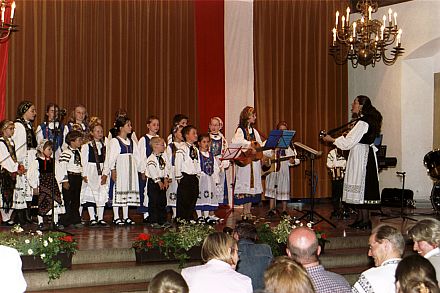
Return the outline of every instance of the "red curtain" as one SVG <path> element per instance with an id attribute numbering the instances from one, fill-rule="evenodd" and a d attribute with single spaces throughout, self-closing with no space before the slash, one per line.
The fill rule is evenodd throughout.
<path id="1" fill-rule="evenodd" d="M 224 58 L 224 0 L 217 1 L 195 0 L 196 57 L 197 91 L 198 101 L 199 127 L 199 132 L 206 132 L 210 118 L 214 116 L 219 116 L 224 122 L 225 110 L 225 81 Z"/>

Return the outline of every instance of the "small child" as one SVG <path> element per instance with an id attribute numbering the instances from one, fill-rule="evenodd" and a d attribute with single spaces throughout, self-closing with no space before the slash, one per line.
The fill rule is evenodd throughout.
<path id="1" fill-rule="evenodd" d="M 63 137 L 64 125 L 60 121 L 59 112 L 60 110 L 58 105 L 54 103 L 48 103 L 46 109 L 46 113 L 43 121 L 37 128 L 36 133 L 36 137 L 38 144 L 45 139 L 49 140 L 53 142 L 55 139 L 55 147 L 53 147 L 55 154 L 55 159 L 58 160 L 61 154 L 61 148 L 63 144 L 64 135 Z"/>
<path id="2" fill-rule="evenodd" d="M 80 149 L 82 144 L 83 133 L 77 130 L 73 130 L 67 134 L 66 138 L 67 148 L 62 153 L 59 159 L 61 171 L 63 175 L 62 183 L 63 187 L 62 189 L 64 204 L 65 202 L 65 213 L 60 222 L 66 227 L 72 225 L 76 228 L 82 228 L 83 226 L 80 215 L 80 196 L 82 184 L 82 176 L 83 168 L 82 166 Z"/>
<path id="3" fill-rule="evenodd" d="M 15 126 L 13 122 L 9 120 L 4 120 L 0 122 L 0 194 L 0 210 L 2 218 L 2 225 L 12 226 L 14 223 L 11 217 L 13 210 L 13 199 L 16 182 L 16 178 L 17 174 L 22 175 L 25 171 L 24 166 L 19 164 L 16 157 L 14 141 L 10 138 L 14 135 Z"/>
<path id="4" fill-rule="evenodd" d="M 343 151 L 335 147 L 328 153 L 327 160 L 327 167 L 332 180 L 332 199 L 333 211 L 331 214 L 331 218 L 345 218 L 349 216 L 348 212 L 344 210 L 343 204 L 341 201 L 343 193 L 344 174 L 347 162 Z"/>
<path id="5" fill-rule="evenodd" d="M 227 141 L 223 134 L 220 132 L 223 127 L 223 122 L 221 118 L 217 117 L 213 117 L 210 121 L 209 126 L 209 134 L 211 139 L 211 143 L 210 150 L 213 154 L 220 169 L 219 176 L 219 183 L 216 187 L 216 196 L 218 200 L 219 205 L 228 204 L 228 193 L 226 177 L 226 169 L 228 169 L 230 165 L 230 160 L 225 160 L 221 161 L 220 159 L 225 152 L 228 147 Z"/>
<path id="6" fill-rule="evenodd" d="M 176 180 L 178 181 L 177 198 L 176 206 L 177 208 L 177 218 L 189 221 L 194 220 L 193 215 L 199 192 L 199 178 L 201 173 L 199 153 L 195 145 L 197 141 L 197 130 L 193 125 L 188 125 L 182 129 L 182 133 L 185 143 L 176 153 L 175 169 L 176 175 Z"/>
<path id="7" fill-rule="evenodd" d="M 168 144 L 172 142 L 172 133 L 175 128 L 178 125 L 182 125 L 180 126 L 184 127 L 188 125 L 188 118 L 186 115 L 182 114 L 177 114 L 173 117 L 171 133 L 169 135 L 167 139 L 167 142 Z"/>
<path id="8" fill-rule="evenodd" d="M 166 191 L 169 185 L 171 169 L 167 158 L 164 154 L 165 147 L 165 143 L 163 139 L 158 137 L 152 137 L 150 143 L 152 150 L 152 154 L 147 159 L 146 169 L 145 173 L 148 178 L 147 188 L 149 201 L 149 221 L 154 229 L 163 227 L 167 227 L 170 225 L 166 221 L 166 206 L 167 202 L 166 197 Z"/>
<path id="9" fill-rule="evenodd" d="M 104 211 L 104 207 L 108 200 L 108 192 L 109 188 L 108 179 L 108 174 L 103 173 L 106 150 L 104 139 L 103 126 L 99 123 L 93 123 L 90 125 L 91 135 L 91 140 L 82 146 L 81 154 L 83 165 L 83 186 L 81 192 L 81 203 L 83 207 L 87 207 L 90 219 L 90 226 L 95 226 L 97 225 L 106 227 L 109 225 L 103 220 Z M 97 216 L 95 213 L 95 208 L 96 206 Z"/>
<path id="10" fill-rule="evenodd" d="M 147 120 L 147 124 L 148 132 L 144 136 L 140 138 L 138 146 L 139 150 L 140 158 L 142 167 L 146 167 L 147 158 L 152 154 L 152 148 L 150 144 L 150 140 L 154 137 L 158 137 L 159 125 L 160 127 L 159 120 L 156 116 L 149 116 Z M 148 207 L 148 203 L 149 197 L 145 195 L 147 195 L 146 185 L 147 183 L 146 173 L 143 169 L 139 174 L 139 181 L 140 201 L 140 205 L 138 209 L 138 212 L 143 214 L 144 221 L 142 222 L 147 223 L 148 221 L 148 214 L 149 216 Z"/>
<path id="11" fill-rule="evenodd" d="M 34 194 L 38 195 L 38 213 L 37 217 L 38 221 L 38 228 L 43 230 L 44 226 L 43 216 L 44 217 L 52 214 L 52 200 L 54 207 L 54 216 L 53 223 L 60 229 L 65 228 L 58 222 L 59 214 L 65 214 L 65 209 L 60 190 L 60 183 L 63 178 L 63 175 L 56 160 L 53 157 L 53 142 L 46 139 L 42 139 L 37 147 L 37 158 L 31 163 L 27 174 L 29 183 L 34 190 Z"/>
<path id="12" fill-rule="evenodd" d="M 171 182 L 166 192 L 167 198 L 167 206 L 171 208 L 173 213 L 172 214 L 173 220 L 176 216 L 176 202 L 177 190 L 178 186 L 177 181 L 175 178 L 175 162 L 176 154 L 177 150 L 181 148 L 184 143 L 183 141 L 182 132 L 183 126 L 178 125 L 172 130 L 173 141 L 167 145 L 166 154 L 167 158 L 170 163 L 171 167 Z"/>
<path id="13" fill-rule="evenodd" d="M 200 134 L 198 138 L 199 153 L 201 170 L 201 175 L 199 181 L 199 194 L 196 206 L 196 210 L 198 217 L 198 222 L 204 222 L 210 224 L 214 224 L 220 219 L 214 215 L 214 211 L 218 209 L 218 199 L 215 194 L 216 192 L 216 187 L 219 183 L 219 167 L 212 152 L 210 152 L 210 147 L 211 143 L 209 134 Z"/>

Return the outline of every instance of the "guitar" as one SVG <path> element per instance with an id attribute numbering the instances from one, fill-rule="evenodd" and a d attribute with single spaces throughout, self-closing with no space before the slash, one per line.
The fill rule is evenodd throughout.
<path id="1" fill-rule="evenodd" d="M 252 141 L 249 149 L 248 149 L 244 152 L 241 153 L 238 157 L 234 159 L 234 163 L 239 167 L 243 167 L 249 164 L 253 161 L 257 161 L 262 159 L 263 155 L 262 151 L 266 149 L 260 145 L 257 141 Z M 252 155 L 252 149 L 255 149 L 256 153 Z"/>
<path id="2" fill-rule="evenodd" d="M 284 157 L 276 159 L 273 157 L 268 159 L 268 161 L 266 164 L 262 164 L 262 177 L 266 176 L 273 172 L 278 172 L 280 169 L 281 165 L 280 163 L 284 161 L 290 160 L 291 158 L 295 158 L 298 156 L 286 156 L 288 157 Z M 298 158 L 301 159 L 301 157 Z"/>

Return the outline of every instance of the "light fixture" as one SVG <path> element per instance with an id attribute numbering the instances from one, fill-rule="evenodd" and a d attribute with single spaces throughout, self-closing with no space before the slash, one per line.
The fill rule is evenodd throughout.
<path id="1" fill-rule="evenodd" d="M 6 42 L 9 38 L 12 32 L 16 32 L 17 30 L 16 28 L 17 26 L 13 24 L 15 14 L 16 10 L 16 5 L 14 0 L 11 4 L 11 2 L 7 0 L 1 0 L 0 3 L 1 18 L 0 35 L 0 43 L 2 43 Z M 10 10 L 10 12 L 8 11 L 6 10 Z"/>
<path id="2" fill-rule="evenodd" d="M 372 14 L 378 11 L 378 3 L 374 0 L 359 0 L 356 6 L 361 15 L 361 18 L 350 23 L 350 8 L 346 8 L 346 14 L 341 17 L 339 11 L 336 12 L 336 19 L 335 26 L 332 30 L 332 44 L 330 47 L 330 54 L 334 56 L 335 61 L 338 65 L 342 65 L 350 61 L 354 69 L 360 64 L 364 66 L 364 70 L 370 64 L 373 68 L 376 62 L 380 62 L 382 60 L 385 65 L 390 65 L 394 64 L 398 57 L 402 55 L 404 50 L 401 46 L 402 29 L 399 29 L 397 25 L 397 13 L 393 12 L 391 8 L 388 11 L 388 18 L 385 14 L 381 20 L 373 19 Z M 391 49 L 390 53 L 386 52 Z"/>

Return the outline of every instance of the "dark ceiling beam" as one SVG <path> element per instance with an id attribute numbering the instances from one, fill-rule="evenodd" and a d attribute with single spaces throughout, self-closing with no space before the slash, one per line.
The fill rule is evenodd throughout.
<path id="1" fill-rule="evenodd" d="M 410 0 L 377 0 L 378 3 L 380 8 L 381 7 L 388 6 L 404 2 L 412 1 Z M 356 3 L 357 5 L 358 0 L 350 0 L 352 11 L 353 12 L 357 12 L 356 7 Z"/>

